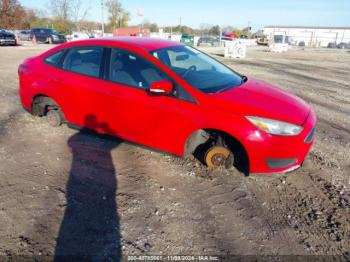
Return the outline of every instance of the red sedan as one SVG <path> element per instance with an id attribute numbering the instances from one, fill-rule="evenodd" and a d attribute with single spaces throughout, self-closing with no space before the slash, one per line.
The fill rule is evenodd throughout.
<path id="1" fill-rule="evenodd" d="M 313 143 L 316 121 L 316 117 L 309 105 L 299 98 L 267 83 L 243 76 L 196 49 L 175 42 L 142 38 L 120 38 L 116 39 L 95 39 L 73 42 L 58 46 L 36 57 L 28 59 L 19 66 L 20 87 L 19 92 L 23 107 L 32 114 L 39 116 L 46 116 L 51 125 L 57 126 L 66 121 L 71 127 L 84 128 L 110 135 L 184 157 L 194 154 L 202 159 L 209 167 L 244 163 L 244 171 L 248 173 L 270 173 L 291 171 L 301 166 Z"/>

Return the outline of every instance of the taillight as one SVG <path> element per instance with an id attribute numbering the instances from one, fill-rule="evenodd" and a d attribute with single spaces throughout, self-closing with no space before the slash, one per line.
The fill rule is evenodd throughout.
<path id="1" fill-rule="evenodd" d="M 29 71 L 29 68 L 26 66 L 22 64 L 20 64 L 18 68 L 18 75 L 21 76 L 25 73 Z"/>

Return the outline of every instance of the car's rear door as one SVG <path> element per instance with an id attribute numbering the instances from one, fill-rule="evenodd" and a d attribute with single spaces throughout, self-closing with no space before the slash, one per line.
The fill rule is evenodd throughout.
<path id="1" fill-rule="evenodd" d="M 62 106 L 65 111 L 67 121 L 74 125 L 94 130 L 103 133 L 113 134 L 117 135 L 118 131 L 116 126 L 111 126 L 109 122 L 109 113 L 106 105 L 107 97 L 112 94 L 106 92 L 104 86 L 106 82 L 101 79 L 103 72 L 105 48 L 102 46 L 83 46 L 70 48 L 67 52 L 61 66 L 62 68 L 53 80 L 58 87 L 62 98 Z"/>

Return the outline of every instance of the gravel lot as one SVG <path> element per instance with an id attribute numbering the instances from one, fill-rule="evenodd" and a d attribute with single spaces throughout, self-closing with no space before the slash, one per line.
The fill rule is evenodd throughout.
<path id="1" fill-rule="evenodd" d="M 9 258 L 20 255 L 51 257 L 55 255 L 97 256 L 95 261 L 104 261 L 108 258 L 116 259 L 120 252 L 124 255 L 139 254 L 190 255 L 324 255 L 317 258 L 326 259 L 325 255 L 335 255 L 339 260 L 350 261 L 350 51 L 321 49 L 294 49 L 285 54 L 268 53 L 264 47 L 253 47 L 248 49 L 247 58 L 243 60 L 224 60 L 222 50 L 215 48 L 202 48 L 207 52 L 241 73 L 278 85 L 299 96 L 311 104 L 317 112 L 318 121 L 317 139 L 304 167 L 287 175 L 244 176 L 236 171 L 216 170 L 210 172 L 193 159 L 180 159 L 114 139 L 78 132 L 65 126 L 55 129 L 49 126 L 44 119 L 32 117 L 22 109 L 17 94 L 18 85 L 17 66 L 26 58 L 40 53 L 49 48 L 46 44 L 37 46 L 0 47 L 0 254 Z"/>

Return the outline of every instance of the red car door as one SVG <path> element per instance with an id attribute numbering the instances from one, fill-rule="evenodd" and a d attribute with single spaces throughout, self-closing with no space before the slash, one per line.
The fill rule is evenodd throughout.
<path id="1" fill-rule="evenodd" d="M 113 110 L 106 103 L 108 97 L 114 97 L 117 90 L 105 86 L 106 82 L 101 79 L 102 75 L 102 66 L 104 47 L 92 47 L 86 46 L 75 48 L 69 50 L 64 60 L 62 67 L 63 70 L 59 70 L 59 75 L 55 77 L 56 85 L 58 86 L 60 94 L 63 98 L 62 108 L 66 111 L 66 118 L 69 123 L 79 126 L 95 130 L 101 133 L 105 133 L 118 135 L 118 123 L 113 123 L 113 126 L 110 125 L 110 110 Z"/>
<path id="2" fill-rule="evenodd" d="M 184 142 L 188 135 L 194 128 L 192 122 L 193 112 L 197 112 L 199 105 L 193 101 L 188 101 L 172 96 L 156 96 L 151 94 L 147 91 L 151 83 L 157 81 L 167 78 L 162 72 L 149 62 L 140 56 L 129 52 L 117 49 L 112 49 L 110 61 L 109 80 L 103 87 L 107 90 L 113 90 L 113 95 L 109 96 L 105 104 L 109 122 L 112 127 L 117 126 L 121 136 L 126 139 L 149 146 L 177 154 L 183 154 Z"/>

